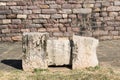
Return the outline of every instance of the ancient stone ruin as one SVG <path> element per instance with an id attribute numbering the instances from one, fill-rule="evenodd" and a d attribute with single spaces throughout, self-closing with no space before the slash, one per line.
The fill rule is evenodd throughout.
<path id="1" fill-rule="evenodd" d="M 23 55 L 22 62 L 23 70 L 26 71 L 33 71 L 35 69 L 46 69 L 51 65 L 59 66 L 64 65 L 72 65 L 72 69 L 79 69 L 89 67 L 94 67 L 98 65 L 98 60 L 96 54 L 96 48 L 98 45 L 99 40 L 89 37 L 82 37 L 78 35 L 74 35 L 70 38 L 53 38 L 49 37 L 49 34 L 47 33 L 29 32 L 31 33 L 24 33 L 23 36 Z"/>

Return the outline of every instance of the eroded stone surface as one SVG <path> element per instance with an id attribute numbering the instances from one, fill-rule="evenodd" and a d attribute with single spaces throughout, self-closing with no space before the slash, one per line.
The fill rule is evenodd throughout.
<path id="1" fill-rule="evenodd" d="M 26 71 L 31 71 L 37 68 L 42 69 L 47 69 L 48 65 L 47 67 L 47 59 L 46 55 L 47 57 L 46 50 L 46 41 L 48 37 L 48 34 L 46 33 L 42 33 L 33 32 L 29 33 L 24 33 L 23 36 L 23 55 L 22 62 L 23 70 Z"/>
<path id="2" fill-rule="evenodd" d="M 71 63 L 71 57 L 70 59 L 71 55 L 71 50 L 70 43 L 69 39 L 65 38 L 61 38 L 59 39 L 51 39 L 47 41 L 47 46 L 48 60 L 48 65 L 70 65 Z"/>
<path id="3" fill-rule="evenodd" d="M 96 53 L 96 48 L 98 44 L 98 40 L 93 38 L 87 37 L 83 37 L 74 35 L 73 38 L 74 45 L 73 50 L 73 58 L 72 65 L 72 69 L 79 69 L 89 67 L 94 67 L 98 65 L 98 61 Z"/>

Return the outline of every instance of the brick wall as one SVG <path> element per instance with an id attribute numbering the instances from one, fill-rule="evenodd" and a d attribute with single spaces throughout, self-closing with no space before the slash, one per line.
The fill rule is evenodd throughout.
<path id="1" fill-rule="evenodd" d="M 71 36 L 72 33 L 78 34 L 84 36 L 92 36 L 103 40 L 110 39 L 116 39 L 120 38 L 120 0 L 0 0 L 0 41 L 20 41 L 22 38 L 22 36 L 21 36 L 23 32 L 32 32 L 36 31 L 41 32 L 49 32 L 51 37 L 52 36 L 56 37 L 63 36 Z"/>

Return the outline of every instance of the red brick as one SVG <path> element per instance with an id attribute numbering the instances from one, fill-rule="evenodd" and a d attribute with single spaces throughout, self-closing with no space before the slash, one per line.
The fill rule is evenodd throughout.
<path id="1" fill-rule="evenodd" d="M 50 32 L 58 32 L 59 30 L 59 28 L 47 28 L 47 31 Z"/>
<path id="2" fill-rule="evenodd" d="M 38 32 L 46 32 L 46 29 L 44 28 L 40 28 L 39 27 Z"/>
<path id="3" fill-rule="evenodd" d="M 17 18 L 17 15 L 15 14 L 11 14 L 7 15 L 8 20 L 9 19 L 12 19 Z"/>
<path id="4" fill-rule="evenodd" d="M 112 38 L 112 36 L 102 36 L 98 38 L 101 40 L 111 40 Z"/>
<path id="5" fill-rule="evenodd" d="M 13 33 L 20 33 L 20 29 L 10 29 L 10 32 Z"/>
<path id="6" fill-rule="evenodd" d="M 120 33 L 117 31 L 110 31 L 110 35 L 118 35 Z"/>
<path id="7" fill-rule="evenodd" d="M 108 31 L 98 30 L 97 30 L 93 32 L 93 36 L 103 36 L 104 34 L 104 36 L 108 35 Z"/>
<path id="8" fill-rule="evenodd" d="M 4 42 L 9 41 L 11 42 L 12 41 L 11 37 L 2 37 L 2 41 L 6 41 Z"/>
<path id="9" fill-rule="evenodd" d="M 22 41 L 22 36 L 13 36 L 12 39 L 14 41 Z"/>
<path id="10" fill-rule="evenodd" d="M 21 29 L 21 32 L 30 32 L 30 29 Z"/>
<path id="11" fill-rule="evenodd" d="M 80 32 L 80 28 L 79 27 L 75 27 L 71 29 L 73 30 L 71 31 L 76 32 Z"/>

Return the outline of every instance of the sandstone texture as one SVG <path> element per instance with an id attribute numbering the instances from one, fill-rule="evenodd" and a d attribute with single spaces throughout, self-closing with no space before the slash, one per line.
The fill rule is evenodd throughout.
<path id="1" fill-rule="evenodd" d="M 98 45 L 98 40 L 93 38 L 87 37 L 83 37 L 74 35 L 73 38 L 74 45 L 73 50 L 73 55 L 72 53 L 73 57 L 72 64 L 72 69 L 80 69 L 90 67 L 94 67 L 98 65 L 98 61 L 96 53 L 96 49 Z"/>
<path id="2" fill-rule="evenodd" d="M 33 71 L 35 69 L 47 69 L 48 65 L 47 67 L 47 61 L 46 46 L 46 41 L 49 35 L 47 34 L 49 33 L 39 33 L 33 32 L 31 33 L 24 33 L 23 36 L 23 55 L 22 62 L 23 70 L 26 71 Z"/>
<path id="3" fill-rule="evenodd" d="M 48 60 L 48 65 L 54 65 L 58 66 L 63 65 L 69 65 L 71 60 L 71 56 L 70 58 L 71 54 L 71 52 L 70 41 L 67 39 L 62 38 L 57 40 L 53 39 L 47 41 L 47 48 L 48 58 L 49 62 Z"/>

